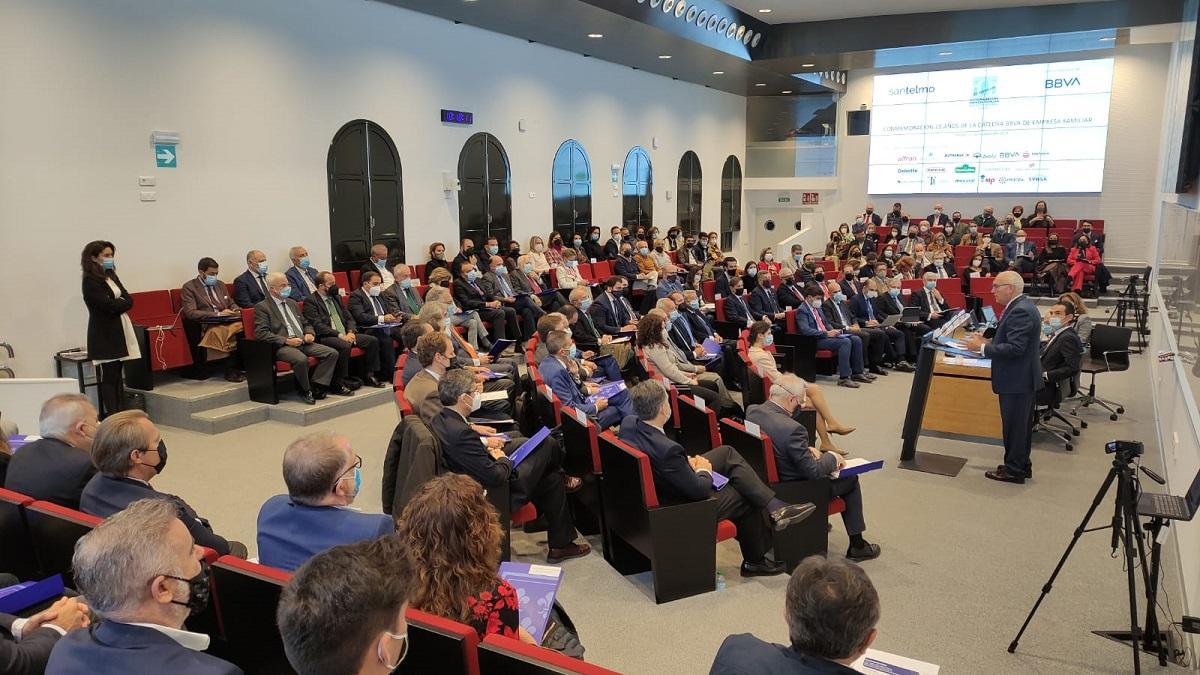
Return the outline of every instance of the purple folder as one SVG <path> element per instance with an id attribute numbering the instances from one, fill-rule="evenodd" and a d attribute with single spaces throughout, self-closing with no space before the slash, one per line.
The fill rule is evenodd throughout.
<path id="1" fill-rule="evenodd" d="M 719 491 L 728 484 L 729 478 L 715 471 L 710 471 L 712 479 L 712 485 L 714 489 Z"/>
<path id="2" fill-rule="evenodd" d="M 605 398 L 609 399 L 626 389 L 626 384 L 622 381 L 610 383 L 602 386 L 598 392 L 587 397 L 586 402 L 593 405 L 598 398 Z"/>
<path id="3" fill-rule="evenodd" d="M 519 625 L 526 630 L 536 642 L 540 644 L 550 617 L 556 594 L 562 578 L 561 568 L 544 565 L 535 565 L 513 562 L 501 562 L 499 575 L 509 583 L 516 591 L 519 605 Z"/>
<path id="4" fill-rule="evenodd" d="M 61 596 L 64 591 L 64 584 L 60 573 L 42 580 L 25 582 L 0 589 L 0 612 L 15 614 L 27 608 L 49 599 Z"/>

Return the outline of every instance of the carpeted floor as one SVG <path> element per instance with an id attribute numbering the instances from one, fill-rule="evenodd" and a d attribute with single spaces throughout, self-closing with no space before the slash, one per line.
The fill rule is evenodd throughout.
<path id="1" fill-rule="evenodd" d="M 886 459 L 887 467 L 863 478 L 869 540 L 883 545 L 883 557 L 863 564 L 880 592 L 883 611 L 877 648 L 942 665 L 942 673 L 1131 673 L 1130 649 L 1091 634 L 1090 630 L 1129 627 L 1122 561 L 1110 556 L 1108 532 L 1084 535 L 1014 656 L 1005 652 L 1111 466 L 1102 444 L 1114 438 L 1143 440 L 1148 467 L 1159 465 L 1145 356 L 1139 356 L 1129 372 L 1101 377 L 1101 389 L 1124 403 L 1128 413 L 1114 423 L 1102 412 L 1082 411 L 1089 425 L 1071 453 L 1045 435 L 1034 439 L 1035 481 L 1019 486 L 986 481 L 982 473 L 1000 462 L 1000 448 L 934 439 L 922 440 L 921 449 L 966 457 L 969 463 L 955 479 L 895 469 L 911 376 L 897 373 L 857 390 L 839 389 L 823 378 L 828 398 L 843 420 L 859 429 L 843 443 L 854 455 Z M 718 565 L 727 579 L 727 589 L 662 605 L 654 604 L 647 575 L 621 577 L 604 562 L 595 537 L 592 556 L 566 562 L 561 600 L 578 627 L 589 660 L 625 673 L 706 673 L 723 637 L 746 631 L 779 643 L 788 640 L 782 605 L 786 577 L 744 580 L 737 573 L 740 556 L 733 540 L 719 545 Z M 347 435 L 364 461 L 364 486 L 357 505 L 367 510 L 379 510 L 382 458 L 397 416 L 392 406 L 383 406 L 304 429 L 268 422 L 213 437 L 171 428 L 162 429 L 172 460 L 155 487 L 183 496 L 225 536 L 245 542 L 255 554 L 255 518 L 263 500 L 284 490 L 279 463 L 286 444 L 302 433 L 329 428 Z M 514 555 L 530 561 L 544 560 L 544 536 L 514 534 Z M 1167 547 L 1165 595 L 1178 599 L 1173 551 Z M 842 555 L 848 540 L 838 519 L 830 536 L 830 555 Z M 1111 498 L 1101 508 L 1096 523 L 1112 517 Z M 1143 658 L 1146 673 L 1160 670 Z"/>

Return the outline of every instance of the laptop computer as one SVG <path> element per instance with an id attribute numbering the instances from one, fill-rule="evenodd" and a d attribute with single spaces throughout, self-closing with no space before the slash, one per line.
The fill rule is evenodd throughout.
<path id="1" fill-rule="evenodd" d="M 983 322 L 989 324 L 995 324 L 997 320 L 994 308 L 990 304 L 982 306 Z"/>
<path id="2" fill-rule="evenodd" d="M 1200 505 L 1200 471 L 1198 471 L 1185 497 L 1156 493 L 1143 493 L 1139 496 L 1138 505 L 1138 514 L 1140 515 L 1172 520 L 1190 521 L 1195 515 Z"/>

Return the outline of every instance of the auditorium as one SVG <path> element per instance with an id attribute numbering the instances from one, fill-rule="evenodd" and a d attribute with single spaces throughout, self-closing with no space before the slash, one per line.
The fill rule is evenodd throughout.
<path id="1" fill-rule="evenodd" d="M 4 0 L 0 8 L 0 259 L 7 299 L 0 305 L 0 675 L 639 674 L 1183 673 L 1200 669 L 1200 317 L 1200 0 Z"/>

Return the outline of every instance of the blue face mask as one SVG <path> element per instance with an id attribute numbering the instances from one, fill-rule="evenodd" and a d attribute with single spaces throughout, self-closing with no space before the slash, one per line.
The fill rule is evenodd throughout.
<path id="1" fill-rule="evenodd" d="M 476 281 L 479 277 L 479 273 L 475 270 L 468 271 L 467 277 L 468 281 L 472 282 Z"/>
<path id="2" fill-rule="evenodd" d="M 1049 320 L 1049 325 L 1053 330 L 1057 330 L 1062 327 L 1063 323 L 1062 319 L 1058 317 L 1051 317 Z"/>
<path id="3" fill-rule="evenodd" d="M 265 260 L 257 265 L 258 272 L 265 275 L 268 270 L 268 265 Z"/>
<path id="4" fill-rule="evenodd" d="M 936 282 L 931 280 L 932 281 L 925 281 L 924 285 L 926 289 L 932 290 L 936 288 Z"/>
<path id="5" fill-rule="evenodd" d="M 774 343 L 774 336 L 772 332 L 767 332 L 763 340 L 764 346 L 772 346 Z"/>
<path id="6" fill-rule="evenodd" d="M 498 265 L 494 270 L 497 275 L 503 275 L 508 273 L 506 266 L 502 265 Z"/>
<path id="7" fill-rule="evenodd" d="M 214 276 L 204 275 L 202 278 L 203 284 L 206 286 L 211 287 L 216 285 L 218 281 L 218 277 Z"/>
<path id="8" fill-rule="evenodd" d="M 292 290 L 290 286 L 284 286 L 278 293 L 280 297 L 285 298 L 290 298 Z"/>
<path id="9" fill-rule="evenodd" d="M 579 263 L 575 260 L 567 260 L 566 263 L 565 263 L 567 267 L 573 268 L 577 268 L 578 264 Z"/>
<path id="10" fill-rule="evenodd" d="M 572 344 L 568 351 L 568 356 L 572 359 L 576 359 L 578 352 L 576 344 Z"/>
<path id="11" fill-rule="evenodd" d="M 573 245 L 575 248 L 579 248 L 582 244 L 582 240 L 580 239 L 574 239 L 573 241 Z"/>
<path id="12" fill-rule="evenodd" d="M 310 266 L 310 260 L 308 256 L 304 256 L 306 257 L 301 258 L 299 262 L 301 268 L 307 270 Z"/>
<path id="13" fill-rule="evenodd" d="M 591 235 L 591 239 L 594 243 L 595 242 L 599 240 L 600 236 L 599 234 L 593 234 Z"/>
<path id="14" fill-rule="evenodd" d="M 580 309 L 583 311 L 587 311 L 593 302 L 591 298 L 583 298 L 580 303 Z"/>
<path id="15" fill-rule="evenodd" d="M 798 254 L 793 256 L 794 261 L 797 263 L 801 263 L 802 261 L 802 254 Z"/>
<path id="16" fill-rule="evenodd" d="M 112 258 L 105 258 L 101 260 L 101 265 L 104 270 L 113 270 L 115 267 L 115 260 Z"/>
<path id="17" fill-rule="evenodd" d="M 376 261 L 375 262 L 376 266 L 380 268 L 384 268 L 386 265 L 386 259 L 381 259 Z"/>
<path id="18" fill-rule="evenodd" d="M 498 255 L 498 246 L 492 245 L 487 247 L 487 252 L 491 255 Z"/>
<path id="19" fill-rule="evenodd" d="M 523 265 L 523 270 L 525 274 L 531 274 L 534 269 L 533 263 L 527 263 Z M 573 262 L 572 260 L 568 262 Z"/>
<path id="20" fill-rule="evenodd" d="M 1050 335 L 1055 329 L 1049 324 L 1042 324 L 1042 332 L 1046 335 Z"/>
<path id="21" fill-rule="evenodd" d="M 900 289 L 898 288 L 890 288 L 888 292 L 892 297 L 896 297 L 900 295 Z"/>
<path id="22" fill-rule="evenodd" d="M 841 292 L 837 292 L 832 295 L 835 302 L 842 303 L 845 299 L 845 294 Z"/>
<path id="23" fill-rule="evenodd" d="M 701 306 L 698 300 L 693 300 L 688 302 L 689 307 L 693 309 L 697 309 Z"/>
<path id="24" fill-rule="evenodd" d="M 672 310 L 669 316 L 672 321 L 676 321 L 680 319 L 681 315 L 678 310 Z"/>
<path id="25" fill-rule="evenodd" d="M 354 484 L 355 486 L 354 491 L 351 497 L 356 497 L 359 493 L 361 489 L 362 483 L 362 479 L 361 470 L 355 467 L 354 472 Z"/>
<path id="26" fill-rule="evenodd" d="M 648 255 L 649 251 L 650 250 L 646 247 L 640 247 L 639 249 L 639 253 L 644 256 Z"/>
<path id="27" fill-rule="evenodd" d="M 758 271 L 757 267 L 752 267 L 747 270 L 747 274 L 751 277 L 756 277 L 758 273 Z"/>
<path id="28" fill-rule="evenodd" d="M 406 290 L 411 288 L 412 284 L 412 279 L 404 279 L 400 281 L 400 287 Z"/>

